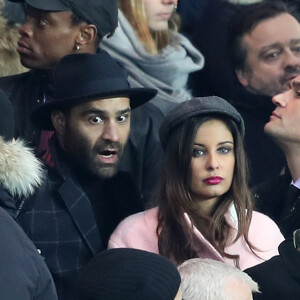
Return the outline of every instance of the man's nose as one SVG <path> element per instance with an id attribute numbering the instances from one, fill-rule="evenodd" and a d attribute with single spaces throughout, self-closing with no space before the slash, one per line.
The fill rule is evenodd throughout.
<path id="1" fill-rule="evenodd" d="M 102 139 L 111 141 L 116 142 L 120 140 L 120 137 L 118 127 L 114 122 L 109 122 L 105 124 L 103 129 L 102 136 L 101 134 Z"/>
<path id="2" fill-rule="evenodd" d="M 273 96 L 272 101 L 276 106 L 285 107 L 289 100 L 289 97 L 290 91 L 290 90 L 283 93 Z"/>
<path id="3" fill-rule="evenodd" d="M 286 71 L 288 71 L 291 73 L 299 73 L 300 71 L 300 53 L 289 50 L 285 53 L 285 55 L 283 60 L 284 66 L 286 69 Z"/>
<path id="4" fill-rule="evenodd" d="M 32 31 L 33 33 L 32 27 L 32 23 L 28 18 L 25 23 L 19 28 L 19 34 L 22 36 L 32 36 Z"/>

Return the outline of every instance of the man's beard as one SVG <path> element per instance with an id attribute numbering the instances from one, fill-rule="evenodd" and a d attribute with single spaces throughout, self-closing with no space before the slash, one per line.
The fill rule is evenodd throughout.
<path id="1" fill-rule="evenodd" d="M 64 145 L 64 149 L 67 154 L 73 163 L 75 168 L 83 171 L 88 173 L 88 175 L 95 176 L 102 178 L 109 178 L 113 176 L 118 172 L 118 168 L 122 155 L 124 151 L 124 145 L 119 142 L 114 142 L 106 140 L 97 141 L 95 145 L 92 147 L 90 140 L 86 137 L 73 134 L 70 132 L 65 136 Z M 116 163 L 104 163 L 99 159 L 99 155 L 104 152 L 113 149 L 116 154 L 118 158 Z"/>

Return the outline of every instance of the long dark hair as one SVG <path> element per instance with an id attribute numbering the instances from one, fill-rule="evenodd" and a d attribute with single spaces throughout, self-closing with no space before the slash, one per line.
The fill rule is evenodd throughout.
<path id="1" fill-rule="evenodd" d="M 234 259 L 237 266 L 238 266 L 239 255 L 231 255 L 225 252 L 225 247 L 229 237 L 229 226 L 226 221 L 224 216 L 232 203 L 236 209 L 238 220 L 238 230 L 236 240 L 243 235 L 251 250 L 252 247 L 248 240 L 248 233 L 250 222 L 252 215 L 252 201 L 248 185 L 248 167 L 242 139 L 239 131 L 234 121 L 221 115 L 212 115 L 208 116 L 198 116 L 191 118 L 174 128 L 170 133 L 165 151 L 161 176 L 155 199 L 159 208 L 157 229 L 159 253 L 169 258 L 178 264 L 186 260 L 197 256 L 192 246 L 193 229 L 187 223 L 184 217 L 184 213 L 188 214 L 194 226 L 201 231 L 204 236 L 219 252 L 222 256 Z M 216 206 L 209 216 L 196 209 L 189 190 L 190 170 L 194 141 L 198 128 L 204 123 L 212 119 L 217 119 L 223 121 L 233 136 L 234 144 L 235 163 L 233 179 L 230 189 L 225 194 L 220 197 Z"/>

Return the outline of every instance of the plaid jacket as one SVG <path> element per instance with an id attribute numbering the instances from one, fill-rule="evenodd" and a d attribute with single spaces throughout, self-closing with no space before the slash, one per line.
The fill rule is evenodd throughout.
<path id="1" fill-rule="evenodd" d="M 99 233 L 91 203 L 85 193 L 80 186 L 75 180 L 61 158 L 57 158 L 57 152 L 55 148 L 55 144 L 51 140 L 49 150 L 43 157 L 47 167 L 44 183 L 32 200 L 22 203 L 19 209 L 17 218 L 25 231 L 39 250 L 51 272 L 56 286 L 59 299 L 74 300 L 79 298 L 76 289 L 76 282 L 77 272 L 99 251 L 106 249 Z M 112 206 L 114 213 L 111 217 L 116 227 L 123 218 L 129 215 L 143 209 L 140 198 L 134 189 L 134 186 L 126 173 L 120 173 L 105 183 L 105 187 L 107 199 Z"/>

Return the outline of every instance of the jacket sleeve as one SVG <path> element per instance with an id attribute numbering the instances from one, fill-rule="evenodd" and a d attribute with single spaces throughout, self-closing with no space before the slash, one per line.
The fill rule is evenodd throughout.
<path id="1" fill-rule="evenodd" d="M 57 298 L 56 293 L 51 275 L 42 258 L 35 247 L 20 227 L 4 210 L 0 208 L 0 259 L 1 263 L 0 276 L 0 299 L 27 300 L 37 299 L 42 300 L 56 300 Z"/>

